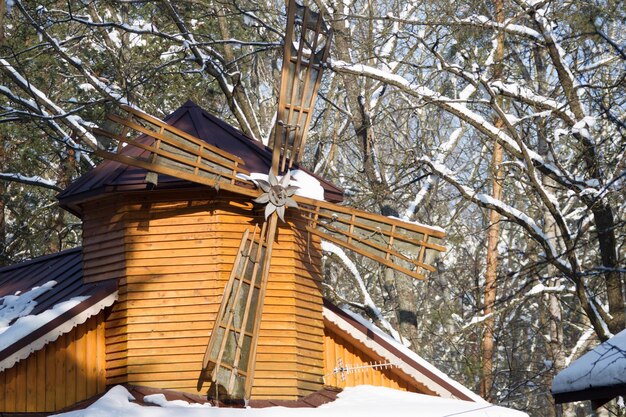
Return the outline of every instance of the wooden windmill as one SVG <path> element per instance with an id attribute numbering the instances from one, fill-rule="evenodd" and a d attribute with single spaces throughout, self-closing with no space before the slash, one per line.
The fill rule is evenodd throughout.
<path id="1" fill-rule="evenodd" d="M 290 184 L 290 168 L 301 160 L 318 88 L 331 43 L 332 33 L 320 15 L 290 0 L 289 6 L 277 120 L 272 144 L 272 164 L 267 180 L 252 180 L 241 159 L 131 107 L 121 106 L 123 115 L 108 115 L 109 119 L 120 127 L 118 132 L 96 129 L 95 133 L 117 142 L 117 153 L 96 149 L 96 154 L 104 158 L 147 170 L 152 181 L 161 174 L 205 185 L 250 199 L 258 206 L 266 206 L 258 224 L 250 226 L 243 234 L 207 348 L 198 381 L 198 390 L 208 380 L 220 395 L 240 399 L 250 399 L 254 376 L 256 352 L 265 293 L 270 275 L 273 247 L 279 223 L 284 217 L 286 209 L 300 217 L 306 232 L 360 254 L 414 278 L 422 279 L 425 271 L 433 271 L 432 261 L 436 252 L 446 250 L 438 244 L 444 233 L 437 230 L 295 194 L 296 188 Z M 133 156 L 129 149 L 142 149 L 141 156 Z"/>

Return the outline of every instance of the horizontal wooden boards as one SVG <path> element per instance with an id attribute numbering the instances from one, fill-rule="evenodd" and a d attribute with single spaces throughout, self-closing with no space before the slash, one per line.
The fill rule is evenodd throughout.
<path id="1" fill-rule="evenodd" d="M 204 353 L 243 232 L 261 219 L 245 204 L 217 198 L 204 200 L 182 199 L 179 193 L 174 201 L 161 201 L 162 194 L 141 193 L 138 197 L 130 193 L 118 201 L 112 215 L 94 214 L 85 234 L 92 237 L 92 251 L 85 256 L 94 268 L 102 268 L 103 274 L 110 263 L 121 262 L 124 271 L 119 280 L 119 298 L 107 320 L 106 327 L 107 343 L 108 384 L 125 382 L 195 392 Z M 260 373 L 253 392 L 266 392 L 274 386 L 274 398 L 293 398 L 322 387 L 324 337 L 323 330 L 319 239 L 304 231 L 301 223 L 286 225 L 280 223 L 274 247 L 271 269 L 262 318 L 256 365 Z M 120 239 L 123 259 L 119 261 L 120 253 L 112 238 Z M 98 225 L 96 221 L 114 221 L 118 226 Z"/>

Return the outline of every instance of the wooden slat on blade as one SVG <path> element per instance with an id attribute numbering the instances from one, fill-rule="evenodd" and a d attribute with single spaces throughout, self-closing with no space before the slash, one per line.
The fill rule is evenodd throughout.
<path id="1" fill-rule="evenodd" d="M 423 274 L 416 271 L 410 270 L 384 258 L 374 255 L 370 252 L 361 249 L 352 244 L 350 244 L 327 233 L 321 231 L 312 227 L 307 227 L 307 230 L 323 239 L 353 251 L 359 254 L 367 257 L 393 269 L 403 273 L 411 277 L 421 280 L 426 279 Z"/>
<path id="2" fill-rule="evenodd" d="M 100 157 L 122 163 L 131 166 L 162 174 L 208 186 L 222 190 L 230 191 L 242 195 L 252 197 L 259 197 L 260 191 L 255 188 L 247 188 L 243 186 L 231 183 L 230 181 L 224 179 L 222 180 L 213 179 L 195 174 L 184 172 L 161 165 L 140 159 L 121 154 L 117 154 L 101 150 L 96 150 L 95 154 Z M 252 185 L 252 183 L 246 180 L 242 180 L 238 179 L 237 181 L 243 184 L 248 184 Z"/>
<path id="3" fill-rule="evenodd" d="M 433 259 L 432 253 L 445 251 L 445 247 L 433 242 L 441 239 L 446 235 L 442 231 L 425 226 L 404 222 L 400 220 L 370 213 L 321 201 L 298 197 L 294 197 L 300 206 L 300 212 L 310 220 L 308 227 L 309 232 L 316 234 L 325 239 L 383 264 L 418 279 L 425 278 L 420 270 L 435 271 L 435 267 L 431 263 Z"/>
<path id="4" fill-rule="evenodd" d="M 127 144 L 147 151 L 154 155 L 162 157 L 158 159 L 150 158 L 149 163 L 153 165 L 162 165 L 165 167 L 173 169 L 177 172 L 176 168 L 182 169 L 187 173 L 195 173 L 200 176 L 199 171 L 211 174 L 217 179 L 228 179 L 231 183 L 240 180 L 231 170 L 216 163 L 210 162 L 198 163 L 195 155 L 188 153 L 194 158 L 188 157 L 184 154 L 176 153 L 172 152 L 128 138 L 126 138 L 98 129 L 93 129 L 94 133 L 117 140 L 121 143 L 127 143 Z"/>
<path id="5" fill-rule="evenodd" d="M 253 360 L 251 352 L 258 337 L 256 322 L 260 320 L 261 297 L 263 282 L 261 277 L 263 264 L 266 253 L 264 239 L 265 223 L 259 233 L 259 228 L 255 226 L 254 230 L 251 234 L 248 229 L 244 232 L 237 255 L 226 286 L 219 310 L 203 361 L 203 368 L 196 387 L 200 390 L 204 381 L 210 379 L 218 388 L 218 393 L 227 397 L 240 399 L 245 397 L 248 380 L 253 374 L 252 364 Z"/>
<path id="6" fill-rule="evenodd" d="M 194 140 L 180 136 L 171 132 L 168 133 L 175 136 L 168 136 L 162 133 L 151 130 L 143 126 L 112 114 L 107 116 L 109 120 L 161 141 L 177 148 L 195 157 L 199 157 L 205 160 L 213 162 L 221 167 L 225 170 L 234 171 L 248 175 L 248 171 L 239 166 L 239 162 L 235 161 L 231 158 L 223 156 L 224 151 L 216 152 L 214 147 L 198 139 Z M 118 137 L 117 140 L 124 140 Z M 234 158 L 234 155 L 230 155 Z"/>
<path id="7" fill-rule="evenodd" d="M 295 0 L 289 0 L 288 18 L 283 53 L 283 61 L 279 94 L 277 117 L 277 122 L 271 144 L 273 151 L 273 161 L 272 166 L 278 168 L 282 172 L 286 167 L 286 162 L 289 158 L 289 167 L 301 160 L 323 71 L 323 64 L 328 57 L 332 36 L 332 30 L 324 22 L 321 14 L 312 12 L 309 8 L 297 5 Z M 293 45 L 297 39 L 297 48 Z"/>
<path id="8" fill-rule="evenodd" d="M 161 120 L 131 107 L 122 105 L 121 108 L 137 117 L 138 117 L 152 124 L 162 127 L 167 131 L 177 136 L 179 136 L 195 143 L 203 146 L 215 153 L 231 161 L 242 165 L 245 162 L 239 157 L 207 143 L 198 138 L 172 126 Z"/>
<path id="9" fill-rule="evenodd" d="M 367 212 L 350 207 L 342 206 L 324 201 L 296 195 L 292 198 L 297 201 L 299 205 L 310 206 L 309 211 L 313 211 L 317 208 L 327 209 L 336 213 L 351 215 L 354 214 L 360 217 L 371 219 L 373 221 L 390 225 L 394 225 L 413 231 L 418 232 L 441 239 L 447 235 L 442 230 L 423 225 L 405 222 L 399 219 L 389 217 L 377 214 Z M 440 251 L 446 251 L 445 247 L 437 245 Z"/>

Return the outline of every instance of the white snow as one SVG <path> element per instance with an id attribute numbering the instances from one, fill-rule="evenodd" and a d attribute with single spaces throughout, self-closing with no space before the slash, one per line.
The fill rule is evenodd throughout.
<path id="1" fill-rule="evenodd" d="M 0 173 L 0 178 L 7 179 L 13 179 L 22 182 L 30 184 L 41 185 L 46 187 L 53 188 L 58 187 L 55 181 L 49 180 L 44 178 L 40 176 L 27 176 L 17 173 Z"/>
<path id="2" fill-rule="evenodd" d="M 529 290 L 526 294 L 527 296 L 551 292 L 561 292 L 566 290 L 566 289 L 565 285 L 561 285 L 552 287 L 548 287 L 541 283 L 538 283 Z"/>
<path id="3" fill-rule="evenodd" d="M 0 298 L 0 335 L 9 329 L 12 322 L 22 317 L 29 315 L 37 304 L 35 298 L 48 291 L 56 285 L 56 281 L 51 280 L 40 286 L 33 287 L 32 289 L 24 293 L 17 292 L 15 295 L 8 295 Z M 5 337 L 4 336 L 0 342 L 0 350 L 4 349 L 1 347 L 4 342 Z"/>
<path id="4" fill-rule="evenodd" d="M 607 387 L 622 384 L 626 384 L 626 329 L 619 333 L 573 362 L 571 365 L 556 375 L 553 381 L 552 390 L 553 393 L 564 393 L 594 388 Z"/>
<path id="5" fill-rule="evenodd" d="M 20 317 L 11 325 L 6 327 L 2 332 L 2 338 L 0 341 L 0 352 L 17 341 L 28 335 L 38 328 L 44 325 L 77 305 L 88 298 L 88 296 L 81 296 L 56 304 L 54 307 L 36 315 L 24 315 Z"/>
<path id="6" fill-rule="evenodd" d="M 323 201 L 324 199 L 324 189 L 318 180 L 306 172 L 302 170 L 292 170 L 291 173 L 292 184 L 299 187 L 295 194 L 297 195 Z"/>
<path id="7" fill-rule="evenodd" d="M 394 216 L 386 216 L 392 219 L 400 221 L 406 223 L 429 229 L 443 233 L 445 233 L 445 231 L 443 228 L 439 226 L 429 225 L 415 221 L 411 221 L 404 218 L 402 218 Z"/>
<path id="8" fill-rule="evenodd" d="M 59 336 L 68 332 L 76 326 L 83 323 L 89 318 L 101 311 L 104 308 L 113 304 L 117 298 L 118 294 L 116 291 L 78 314 L 70 318 L 34 341 L 1 360 L 0 363 L 0 372 L 11 367 L 17 362 L 28 357 L 32 353 L 40 349 L 48 343 L 55 341 Z M 51 308 L 37 315 L 24 315 L 20 317 L 13 323 L 5 329 L 0 340 L 0 352 L 60 316 L 67 311 L 89 298 L 91 296 L 80 296 L 58 303 Z M 31 290 L 23 295 L 27 295 Z"/>
<path id="9" fill-rule="evenodd" d="M 324 201 L 324 189 L 318 180 L 309 174 L 302 170 L 292 170 L 290 173 L 290 178 L 289 186 L 294 186 L 298 187 L 295 194 L 299 196 L 319 200 Z M 268 174 L 253 172 L 250 175 L 238 174 L 240 178 L 253 181 L 260 180 L 269 181 Z M 279 176 L 276 178 L 280 181 L 283 176 Z"/>
<path id="10" fill-rule="evenodd" d="M 322 240 L 321 245 L 322 250 L 336 255 L 344 264 L 352 274 L 357 283 L 365 304 L 376 316 L 381 325 L 390 333 L 395 340 L 402 342 L 402 337 L 393 327 L 389 321 L 385 318 L 380 310 L 376 305 L 371 297 L 361 276 L 355 264 L 340 247 L 328 241 Z"/>
<path id="11" fill-rule="evenodd" d="M 175 408 L 167 405 L 171 402 L 164 402 L 165 407 L 144 407 L 132 402 L 133 396 L 122 386 L 115 386 L 88 408 L 56 415 L 66 417 L 98 417 L 113 416 L 136 417 L 281 417 L 344 417 L 348 415 L 357 415 L 361 417 L 378 417 L 393 412 L 394 417 L 414 416 L 427 417 L 458 415 L 466 417 L 523 417 L 528 415 L 524 413 L 485 403 L 475 403 L 405 392 L 389 388 L 377 387 L 363 385 L 346 389 L 338 395 L 337 400 L 316 408 L 289 408 L 283 407 L 253 408 L 230 408 L 179 406 Z"/>
<path id="12" fill-rule="evenodd" d="M 14 6 L 15 2 L 15 0 L 5 0 L 5 9 L 7 14 L 10 14 L 13 6 Z"/>
<path id="13" fill-rule="evenodd" d="M 185 401 L 181 400 L 176 400 L 168 401 L 164 394 L 158 393 L 144 396 L 143 400 L 144 402 L 167 408 L 182 408 L 186 407 L 197 408 L 207 408 L 212 406 L 209 404 L 189 403 Z"/>
<path id="14" fill-rule="evenodd" d="M 78 85 L 78 88 L 86 92 L 89 91 L 94 91 L 95 89 L 91 84 L 87 83 L 82 83 Z"/>
<path id="15" fill-rule="evenodd" d="M 498 23 L 487 17 L 482 15 L 472 15 L 459 21 L 463 22 L 467 22 L 483 26 L 487 26 L 506 31 L 508 33 L 529 37 L 534 39 L 541 40 L 542 38 L 540 33 L 526 26 L 512 23 L 509 21 L 502 23 Z"/>

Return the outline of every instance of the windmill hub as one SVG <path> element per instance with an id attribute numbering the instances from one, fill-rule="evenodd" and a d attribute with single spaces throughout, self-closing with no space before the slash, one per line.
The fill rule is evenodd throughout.
<path id="1" fill-rule="evenodd" d="M 287 190 L 279 184 L 280 185 L 271 186 L 269 192 L 269 202 L 273 204 L 274 206 L 278 207 L 283 206 L 286 204 L 289 197 L 287 194 Z"/>
<path id="2" fill-rule="evenodd" d="M 268 181 L 262 180 L 256 180 L 258 186 L 265 192 L 253 201 L 262 204 L 266 204 L 265 214 L 266 220 L 273 212 L 277 212 L 280 219 L 284 222 L 284 213 L 286 207 L 291 207 L 298 208 L 297 202 L 291 198 L 295 194 L 298 187 L 289 185 L 290 179 L 290 172 L 288 171 L 280 180 L 274 175 L 273 170 L 270 169 Z"/>

